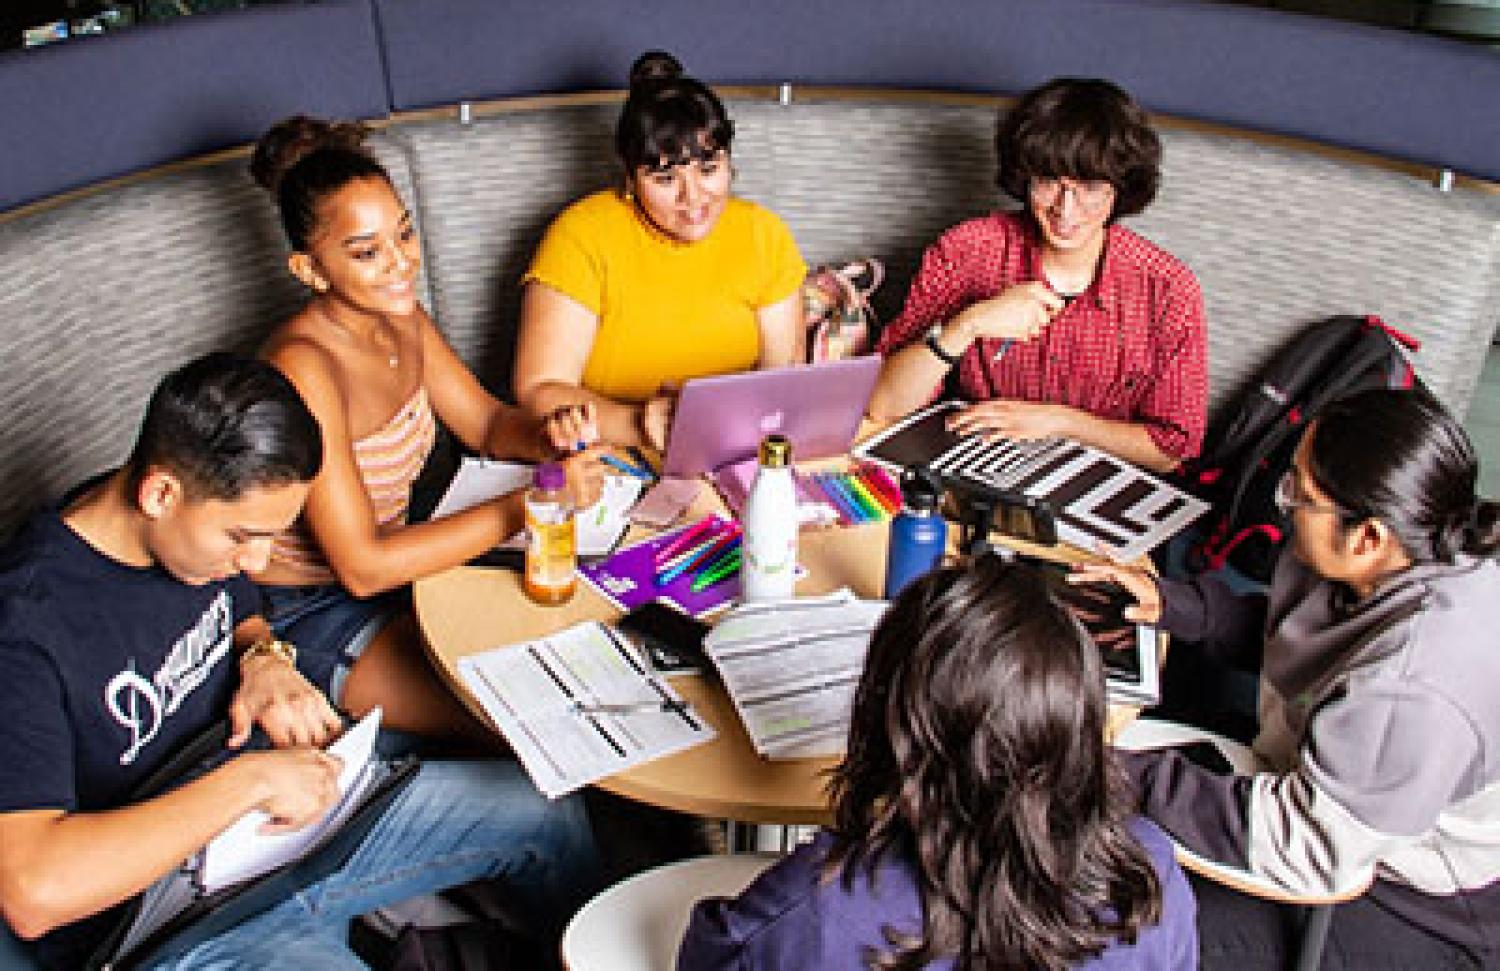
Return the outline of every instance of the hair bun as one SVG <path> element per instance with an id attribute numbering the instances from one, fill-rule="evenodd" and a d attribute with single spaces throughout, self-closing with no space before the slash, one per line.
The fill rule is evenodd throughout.
<path id="1" fill-rule="evenodd" d="M 632 89 L 647 83 L 674 80 L 684 75 L 684 68 L 680 61 L 670 53 L 663 51 L 649 51 L 639 56 L 632 66 L 629 75 L 629 84 Z"/>
<path id="2" fill-rule="evenodd" d="M 306 156 L 321 149 L 340 149 L 364 153 L 362 146 L 367 134 L 365 126 L 358 122 L 331 121 L 298 115 L 279 121 L 256 142 L 250 164 L 250 173 L 257 183 L 272 193 L 276 193 L 285 174 Z"/>

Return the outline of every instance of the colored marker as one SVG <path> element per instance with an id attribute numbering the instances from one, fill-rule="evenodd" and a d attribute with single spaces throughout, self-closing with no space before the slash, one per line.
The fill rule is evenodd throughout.
<path id="1" fill-rule="evenodd" d="M 730 542 L 723 545 L 711 555 L 702 560 L 698 569 L 698 577 L 713 572 L 727 560 L 739 556 L 741 547 L 741 535 L 735 535 Z"/>
<path id="2" fill-rule="evenodd" d="M 858 525 L 866 522 L 867 516 L 863 508 L 843 485 L 836 476 L 830 473 L 825 475 L 825 484 L 831 493 L 839 497 L 850 516 L 852 525 Z"/>
<path id="3" fill-rule="evenodd" d="M 737 548 L 728 560 L 718 566 L 713 570 L 700 575 L 693 583 L 691 587 L 691 592 L 698 593 L 733 576 L 738 570 L 740 566 L 740 555 Z"/>
<path id="4" fill-rule="evenodd" d="M 599 456 L 602 462 L 617 471 L 633 477 L 649 481 L 653 476 L 649 473 L 610 454 L 606 453 Z"/>
<path id="5" fill-rule="evenodd" d="M 864 521 L 864 517 L 849 500 L 849 498 L 828 473 L 820 473 L 817 477 L 817 483 L 834 503 L 838 510 L 838 515 L 843 516 L 845 525 L 857 525 Z"/>
<path id="6" fill-rule="evenodd" d="M 853 475 L 842 475 L 842 480 L 853 494 L 864 504 L 872 519 L 877 521 L 885 517 L 885 509 L 881 502 L 875 497 L 858 477 Z"/>
<path id="7" fill-rule="evenodd" d="M 899 511 L 902 505 L 902 498 L 899 487 L 887 472 L 881 467 L 872 463 L 865 463 L 859 466 L 861 474 L 876 485 L 889 502 L 893 511 Z"/>
<path id="8" fill-rule="evenodd" d="M 688 528 L 655 554 L 655 562 L 659 565 L 672 558 L 684 549 L 707 529 L 721 521 L 715 516 L 709 516 Z"/>
<path id="9" fill-rule="evenodd" d="M 737 526 L 730 531 L 716 537 L 714 541 L 705 544 L 691 555 L 665 570 L 656 579 L 657 586 L 665 586 L 696 566 L 709 561 L 711 557 L 738 539 L 739 531 Z"/>
<path id="10" fill-rule="evenodd" d="M 851 485 L 843 477 L 831 474 L 830 479 L 835 486 L 839 488 L 853 507 L 859 511 L 859 518 L 861 523 L 868 522 L 877 518 L 877 514 L 860 498 Z"/>
<path id="11" fill-rule="evenodd" d="M 669 559 L 658 563 L 656 572 L 659 576 L 697 558 L 706 550 L 710 549 L 718 542 L 722 535 L 719 530 L 713 530 L 701 537 L 687 548 Z"/>

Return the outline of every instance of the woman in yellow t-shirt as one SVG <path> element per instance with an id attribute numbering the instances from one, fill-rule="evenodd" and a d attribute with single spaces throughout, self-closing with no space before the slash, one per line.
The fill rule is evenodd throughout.
<path id="1" fill-rule="evenodd" d="M 631 88 L 616 131 L 616 150 L 624 169 L 624 189 L 600 191 L 571 205 L 549 227 L 526 277 L 514 379 L 518 401 L 535 415 L 548 415 L 560 406 L 593 402 L 603 438 L 612 443 L 664 446 L 677 386 L 689 378 L 792 364 L 802 360 L 803 332 L 800 285 L 807 269 L 788 230 L 777 216 L 753 202 L 732 197 L 729 153 L 733 127 L 720 100 L 702 82 L 683 76 L 681 64 L 669 54 L 650 52 L 638 59 L 631 72 Z"/>

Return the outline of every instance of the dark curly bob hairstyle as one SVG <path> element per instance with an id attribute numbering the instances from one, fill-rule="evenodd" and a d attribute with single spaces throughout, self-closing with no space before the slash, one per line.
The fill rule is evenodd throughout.
<path id="1" fill-rule="evenodd" d="M 999 187 L 1015 199 L 1026 202 L 1032 179 L 1066 177 L 1078 180 L 1109 182 L 1117 193 L 1110 220 L 1143 212 L 1155 198 L 1160 179 L 1161 147 L 1144 111 L 1126 92 L 1106 80 L 1058 78 L 1028 92 L 999 121 L 996 138 L 999 165 L 997 180 Z"/>

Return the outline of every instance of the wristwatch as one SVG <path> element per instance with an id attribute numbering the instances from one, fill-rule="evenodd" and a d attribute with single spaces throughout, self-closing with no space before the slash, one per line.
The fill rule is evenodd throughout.
<path id="1" fill-rule="evenodd" d="M 959 359 L 958 355 L 951 354 L 941 344 L 939 340 L 943 333 L 942 324 L 935 324 L 927 333 L 925 340 L 926 347 L 948 367 L 954 366 Z"/>
<path id="2" fill-rule="evenodd" d="M 295 666 L 297 654 L 295 646 L 287 641 L 272 637 L 263 637 L 253 643 L 243 651 L 240 657 L 240 664 L 264 654 L 273 656 L 281 659 L 290 665 Z"/>

